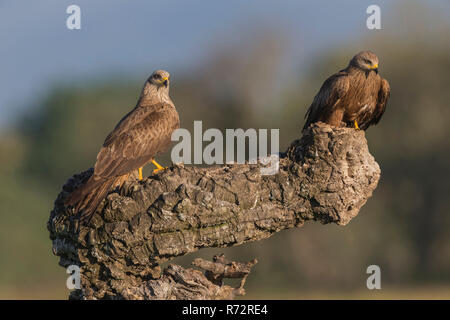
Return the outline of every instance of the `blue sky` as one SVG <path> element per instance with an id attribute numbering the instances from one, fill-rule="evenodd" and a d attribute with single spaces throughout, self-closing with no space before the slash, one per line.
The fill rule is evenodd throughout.
<path id="1" fill-rule="evenodd" d="M 204 59 L 215 44 L 237 41 L 247 33 L 266 27 L 275 27 L 285 30 L 290 42 L 291 58 L 307 59 L 316 53 L 343 40 L 367 32 L 365 25 L 367 15 L 364 10 L 371 4 L 379 4 L 383 12 L 390 10 L 392 1 L 336 0 L 309 1 L 229 0 L 225 1 L 175 0 L 156 1 L 142 0 L 42 0 L 38 1 L 0 0 L 0 60 L 1 64 L 0 81 L 0 127 L 6 127 L 18 112 L 43 95 L 49 87 L 63 78 L 71 81 L 111 74 L 123 74 L 145 78 L 152 69 L 187 70 Z M 68 30 L 66 26 L 66 8 L 72 4 L 80 5 L 82 14 L 82 30 Z M 444 2 L 436 0 L 436 5 Z"/>

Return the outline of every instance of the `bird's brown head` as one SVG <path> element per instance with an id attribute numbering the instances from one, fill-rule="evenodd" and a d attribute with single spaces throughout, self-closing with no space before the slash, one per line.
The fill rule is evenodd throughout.
<path id="1" fill-rule="evenodd" d="M 351 66 L 355 67 L 364 71 L 370 71 L 372 70 L 378 73 L 378 68 L 379 62 L 378 58 L 373 52 L 369 51 L 362 51 L 355 55 L 350 62 L 350 66 Z"/>
<path id="2" fill-rule="evenodd" d="M 167 88 L 169 87 L 170 79 L 170 73 L 164 70 L 157 70 L 152 73 L 148 80 L 149 83 L 158 87 L 159 88 Z"/>

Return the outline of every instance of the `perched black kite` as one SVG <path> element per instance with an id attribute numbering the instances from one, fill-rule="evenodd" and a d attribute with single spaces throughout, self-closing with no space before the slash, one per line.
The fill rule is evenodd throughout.
<path id="1" fill-rule="evenodd" d="M 103 146 L 98 154 L 93 174 L 86 183 L 73 192 L 66 201 L 66 205 L 72 205 L 81 215 L 83 222 L 89 219 L 105 196 L 114 188 L 121 185 L 133 171 L 139 170 L 139 179 L 142 179 L 142 166 L 151 161 L 157 168 L 154 172 L 165 169 L 153 159 L 156 155 L 167 150 L 171 143 L 171 133 L 179 127 L 179 117 L 174 105 L 169 96 L 169 84 L 170 76 L 168 72 L 161 70 L 157 70 L 149 77 L 143 88 L 139 99 L 135 108 L 122 118 L 113 131 L 106 137 Z"/>
<path id="2" fill-rule="evenodd" d="M 335 126 L 340 126 L 344 124 L 347 126 L 353 126 L 357 129 L 365 130 L 371 125 L 377 124 L 385 111 L 387 101 L 390 94 L 390 87 L 388 81 L 380 77 L 378 73 L 378 67 L 379 61 L 376 55 L 369 51 L 364 51 L 355 55 L 346 68 L 333 75 L 326 80 L 315 97 L 305 116 L 307 119 L 302 131 L 307 129 L 310 124 L 319 121 Z"/>

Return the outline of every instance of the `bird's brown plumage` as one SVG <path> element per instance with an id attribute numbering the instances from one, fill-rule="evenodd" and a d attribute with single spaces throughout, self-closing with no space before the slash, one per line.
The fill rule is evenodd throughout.
<path id="1" fill-rule="evenodd" d="M 385 110 L 390 93 L 389 83 L 378 74 L 378 59 L 375 54 L 369 51 L 363 51 L 354 56 L 346 68 L 329 77 L 324 83 L 315 97 L 305 116 L 306 120 L 303 130 L 306 130 L 310 124 L 319 121 L 327 123 L 334 126 L 354 126 L 355 120 L 361 129 L 366 130 L 370 125 L 374 125 L 378 123 Z"/>
<path id="2" fill-rule="evenodd" d="M 111 189 L 122 184 L 134 170 L 137 170 L 153 159 L 156 155 L 166 151 L 170 145 L 172 132 L 179 127 L 179 116 L 169 96 L 168 80 L 170 76 L 166 71 L 158 70 L 153 73 L 146 82 L 136 107 L 121 119 L 112 132 L 107 136 L 101 149 L 98 154 L 93 174 L 85 184 L 73 192 L 66 201 L 66 205 L 73 205 L 80 214 L 83 220 L 88 219 Z"/>

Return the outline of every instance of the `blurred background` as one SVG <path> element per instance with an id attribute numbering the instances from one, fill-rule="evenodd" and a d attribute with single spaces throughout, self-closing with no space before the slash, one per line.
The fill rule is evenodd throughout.
<path id="1" fill-rule="evenodd" d="M 109 1 L 67 0 L 24 1 L 0 0 L 0 299 L 67 299 L 66 271 L 58 265 L 58 258 L 53 256 L 46 224 L 55 199 L 67 178 L 94 165 L 96 155 L 105 137 L 124 114 L 134 107 L 143 84 L 152 71 L 159 68 L 171 71 L 171 95 L 179 111 L 182 127 L 192 129 L 194 120 L 203 120 L 203 128 L 280 128 L 280 146 L 283 151 L 291 141 L 299 137 L 305 112 L 326 77 L 345 67 L 352 56 L 360 50 L 373 50 L 380 58 L 380 73 L 391 83 L 391 96 L 386 113 L 378 126 L 370 128 L 366 134 L 370 149 L 383 171 L 379 186 L 356 218 L 346 227 L 309 223 L 299 229 L 283 231 L 266 240 L 233 248 L 204 250 L 174 261 L 187 266 L 197 256 L 208 257 L 223 252 L 233 260 L 246 261 L 256 257 L 260 261 L 246 282 L 248 299 L 367 298 L 450 298 L 450 125 L 450 41 L 450 3 L 446 1 L 309 1 L 182 1 Z M 367 6 L 377 3 L 381 9 L 381 31 L 366 28 Z M 81 30 L 68 30 L 66 8 L 73 3 L 81 7 Z M 371 263 L 381 267 L 381 290 L 368 290 L 366 269 Z M 167 155 L 162 162 L 168 165 L 170 159 Z"/>

